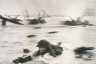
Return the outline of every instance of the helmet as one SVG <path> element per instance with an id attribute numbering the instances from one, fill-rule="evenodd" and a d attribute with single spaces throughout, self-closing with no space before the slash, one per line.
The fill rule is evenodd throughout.
<path id="1" fill-rule="evenodd" d="M 48 48 L 49 46 L 49 42 L 46 40 L 40 40 L 38 43 L 37 47 L 43 47 Z"/>

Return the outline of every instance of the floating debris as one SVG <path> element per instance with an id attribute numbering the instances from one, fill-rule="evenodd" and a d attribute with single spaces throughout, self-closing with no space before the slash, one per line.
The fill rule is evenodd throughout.
<path id="1" fill-rule="evenodd" d="M 28 61 L 31 61 L 32 60 L 31 56 L 22 55 L 24 56 L 20 57 L 16 58 L 18 59 L 13 60 L 13 63 L 17 63 L 16 64 L 20 63 L 24 63 Z"/>
<path id="2" fill-rule="evenodd" d="M 23 49 L 24 54 L 25 53 L 29 53 L 31 51 L 27 49 Z"/>
<path id="3" fill-rule="evenodd" d="M 39 29 L 43 27 L 34 27 L 35 29 Z"/>
<path id="4" fill-rule="evenodd" d="M 30 35 L 26 36 L 30 38 L 31 37 L 36 37 L 36 35 Z"/>
<path id="5" fill-rule="evenodd" d="M 51 32 L 47 32 L 50 34 L 58 33 L 60 31 L 53 31 Z"/>

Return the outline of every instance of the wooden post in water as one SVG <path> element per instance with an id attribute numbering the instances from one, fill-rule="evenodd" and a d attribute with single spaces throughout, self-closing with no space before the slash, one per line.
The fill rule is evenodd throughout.
<path id="1" fill-rule="evenodd" d="M 44 9 L 41 10 L 44 12 L 44 16 L 42 17 L 50 17 L 50 16 L 47 12 L 46 13 Z M 46 15 L 48 16 L 45 16 Z"/>
<path id="2" fill-rule="evenodd" d="M 6 20 L 2 20 L 2 26 L 6 26 Z"/>
<path id="3" fill-rule="evenodd" d="M 28 17 L 29 20 L 29 15 L 27 10 L 25 10 L 27 15 L 25 16 Z"/>
<path id="4" fill-rule="evenodd" d="M 5 18 L 0 15 L 0 19 L 2 19 L 2 26 L 6 26 L 6 20 L 4 20 Z"/>

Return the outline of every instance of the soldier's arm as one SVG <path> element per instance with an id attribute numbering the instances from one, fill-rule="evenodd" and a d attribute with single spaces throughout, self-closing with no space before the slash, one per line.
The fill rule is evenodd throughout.
<path id="1" fill-rule="evenodd" d="M 32 59 L 34 59 L 38 56 L 40 55 L 39 51 L 36 51 L 34 54 L 33 52 Z"/>
<path id="2" fill-rule="evenodd" d="M 56 57 L 56 53 L 54 49 L 50 43 L 49 47 L 50 55 L 54 56 L 55 57 Z"/>

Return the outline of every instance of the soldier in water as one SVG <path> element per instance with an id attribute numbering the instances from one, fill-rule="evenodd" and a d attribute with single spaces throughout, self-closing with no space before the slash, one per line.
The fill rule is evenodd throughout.
<path id="1" fill-rule="evenodd" d="M 25 56 L 25 58 L 21 57 L 20 57 L 17 59 L 13 60 L 14 63 L 22 63 L 33 60 L 34 59 L 39 56 L 42 56 L 46 54 L 47 53 L 48 53 L 52 56 L 55 57 L 62 54 L 63 50 L 63 49 L 64 48 L 60 47 L 61 43 L 60 41 L 57 45 L 54 45 L 52 44 L 46 40 L 40 40 L 37 45 L 37 47 L 39 47 L 38 51 L 37 51 L 31 56 Z"/>
<path id="2" fill-rule="evenodd" d="M 61 43 L 60 41 L 57 45 L 54 45 L 52 44 L 46 40 L 43 40 L 39 41 L 39 42 L 37 46 L 38 48 L 39 46 L 39 50 L 33 54 L 33 56 L 37 56 L 47 54 L 45 53 L 49 53 L 51 56 L 55 57 L 62 54 L 63 49 L 64 48 L 60 47 Z"/>

